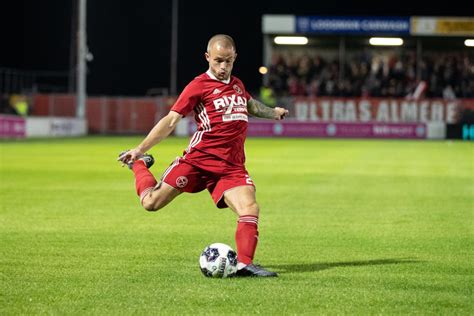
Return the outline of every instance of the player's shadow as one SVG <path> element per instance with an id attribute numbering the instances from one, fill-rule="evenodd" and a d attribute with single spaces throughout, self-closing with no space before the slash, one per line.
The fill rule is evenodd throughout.
<path id="1" fill-rule="evenodd" d="M 400 259 L 385 259 L 365 260 L 357 261 L 335 262 L 324 262 L 293 264 L 282 264 L 270 265 L 267 267 L 277 270 L 276 272 L 283 273 L 293 273 L 310 272 L 314 272 L 340 267 L 354 267 L 365 266 L 388 265 L 407 264 L 420 263 L 424 261 L 408 258 L 402 258 Z"/>

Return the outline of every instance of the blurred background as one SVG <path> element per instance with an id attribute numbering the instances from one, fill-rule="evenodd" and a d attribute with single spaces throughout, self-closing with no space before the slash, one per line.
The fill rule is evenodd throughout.
<path id="1" fill-rule="evenodd" d="M 258 136 L 321 137 L 430 138 L 473 138 L 474 80 L 474 18 L 465 6 L 452 2 L 395 3 L 334 1 L 328 2 L 292 1 L 290 7 L 287 1 L 224 2 L 206 3 L 179 0 L 159 1 L 19 1 L 2 3 L 0 68 L 1 124 L 2 137 L 60 136 L 94 134 L 131 134 L 146 133 L 169 109 L 176 97 L 188 82 L 207 69 L 204 53 L 208 39 L 216 33 L 227 33 L 236 40 L 238 57 L 233 74 L 241 78 L 252 95 L 271 106 L 280 105 L 288 107 L 291 113 L 289 120 L 282 123 L 250 121 L 249 135 Z M 195 127 L 191 119 L 183 122 L 176 132 L 182 136 L 192 134 Z"/>

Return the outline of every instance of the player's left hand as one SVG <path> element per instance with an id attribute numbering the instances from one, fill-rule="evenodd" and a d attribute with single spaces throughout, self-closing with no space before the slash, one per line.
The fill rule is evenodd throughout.
<path id="1" fill-rule="evenodd" d="M 284 117 L 290 112 L 287 109 L 278 107 L 276 107 L 274 108 L 275 114 L 275 118 L 276 120 L 280 120 L 284 119 Z"/>
<path id="2" fill-rule="evenodd" d="M 122 162 L 122 166 L 123 166 L 129 163 L 132 163 L 143 155 L 143 151 L 142 153 L 139 149 L 135 148 L 136 149 L 129 150 L 123 153 L 118 157 L 117 161 L 118 161 Z"/>

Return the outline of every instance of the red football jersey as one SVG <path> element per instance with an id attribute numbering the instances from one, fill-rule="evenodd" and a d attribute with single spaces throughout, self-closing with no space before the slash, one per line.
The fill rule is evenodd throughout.
<path id="1" fill-rule="evenodd" d="M 248 121 L 247 102 L 252 98 L 246 90 L 241 80 L 232 75 L 227 81 L 222 81 L 218 79 L 209 71 L 198 76 L 187 85 L 171 109 L 171 110 L 180 113 L 184 118 L 189 112 L 194 111 L 197 124 L 197 130 L 192 137 L 188 147 L 185 152 L 190 154 L 195 150 L 214 155 L 233 164 L 239 165 L 243 165 L 245 161 L 244 144 L 246 138 Z"/>

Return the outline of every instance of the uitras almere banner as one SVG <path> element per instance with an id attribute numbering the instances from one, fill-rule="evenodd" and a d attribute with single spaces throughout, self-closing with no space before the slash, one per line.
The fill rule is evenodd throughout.
<path id="1" fill-rule="evenodd" d="M 474 99 L 460 99 L 454 100 L 432 99 L 412 100 L 400 98 L 327 98 L 295 97 L 288 102 L 293 113 L 291 115 L 300 121 L 327 122 L 375 122 L 398 123 L 418 122 L 427 123 L 433 122 L 450 123 L 456 123 L 460 118 L 462 113 L 469 111 L 474 111 Z"/>

